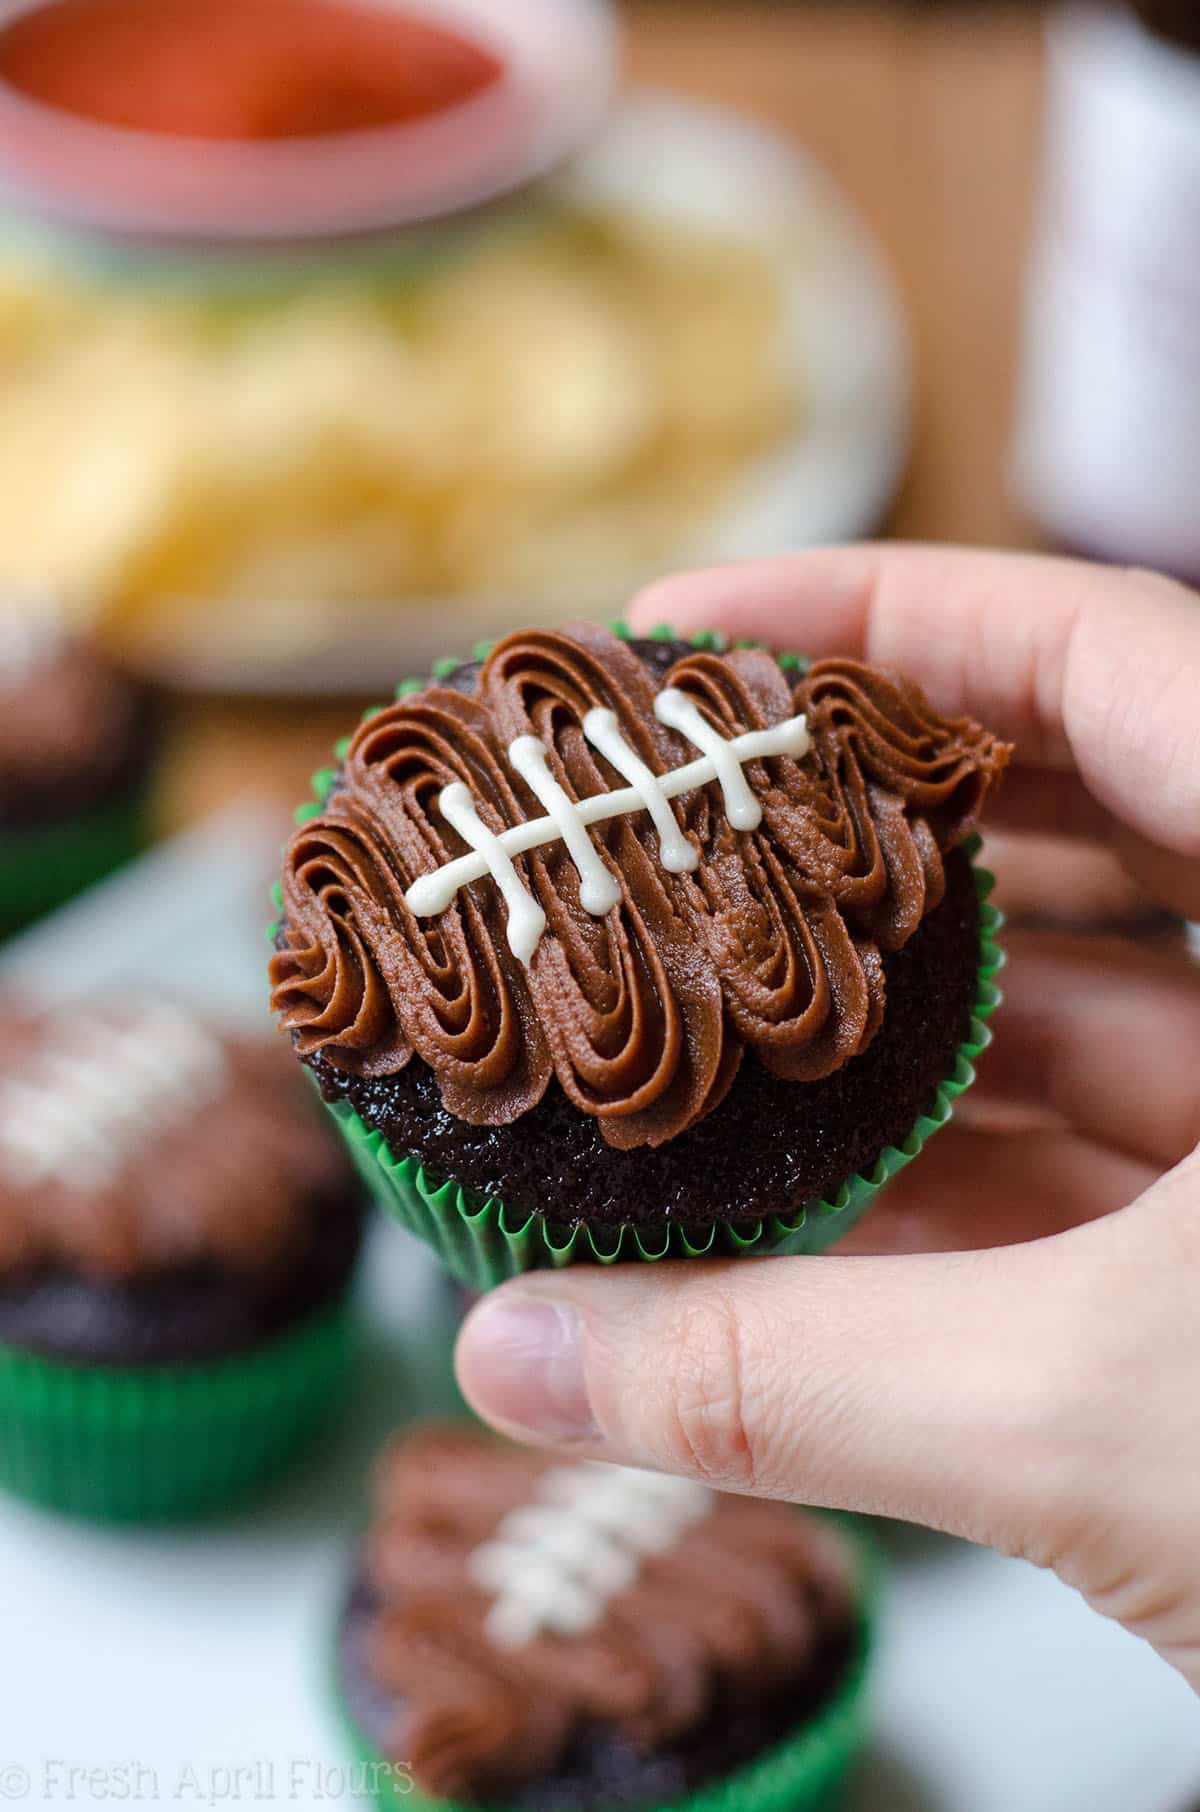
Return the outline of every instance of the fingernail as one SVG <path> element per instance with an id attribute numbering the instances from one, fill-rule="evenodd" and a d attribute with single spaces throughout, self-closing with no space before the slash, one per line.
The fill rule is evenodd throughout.
<path id="1" fill-rule="evenodd" d="M 572 1307 L 531 1296 L 503 1295 L 480 1303 L 466 1323 L 460 1341 L 458 1360 L 460 1382 L 474 1409 L 487 1420 L 531 1437 L 554 1441 L 580 1441 L 596 1437 L 597 1431 L 588 1399 L 583 1366 L 581 1318 Z"/>

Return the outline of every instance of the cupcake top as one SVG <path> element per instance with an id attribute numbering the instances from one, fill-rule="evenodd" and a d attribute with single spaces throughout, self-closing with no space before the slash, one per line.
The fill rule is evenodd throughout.
<path id="1" fill-rule="evenodd" d="M 411 690 L 359 726 L 323 807 L 291 839 L 283 872 L 284 919 L 272 968 L 274 1006 L 301 1054 L 363 1079 L 395 1075 L 417 1057 L 435 1073 L 445 1110 L 473 1126 L 507 1126 L 535 1108 L 553 1082 L 617 1149 L 663 1145 L 706 1117 L 723 1101 L 747 1051 L 775 1076 L 802 1083 L 831 1075 L 868 1047 L 887 1011 L 883 954 L 901 949 L 944 896 L 944 856 L 967 836 L 1011 751 L 975 722 L 939 716 L 915 685 L 850 660 L 804 663 L 758 650 L 631 642 L 594 626 L 519 632 L 498 643 L 483 661 Z"/>
<path id="2" fill-rule="evenodd" d="M 74 1007 L 46 1014 L 5 1011 L 0 1039 L 0 1287 L 57 1270 L 105 1283 L 122 1283 L 203 1265 L 238 1275 L 259 1275 L 287 1262 L 308 1240 L 313 1200 L 348 1183 L 347 1164 L 275 1049 L 259 1040 L 223 1036 L 178 1006 L 150 999 Z"/>
<path id="3" fill-rule="evenodd" d="M 0 600 L 0 820 L 16 823 L 32 821 L 46 814 L 68 816 L 93 804 L 121 784 L 144 761 L 151 732 L 151 708 L 147 693 L 70 633 L 54 607 L 11 599 Z"/>
<path id="4" fill-rule="evenodd" d="M 785 1506 L 719 1496 L 691 1482 L 615 1467 L 561 1462 L 501 1444 L 467 1427 L 435 1426 L 398 1441 L 379 1466 L 364 1578 L 372 1606 L 364 1652 L 373 1677 L 393 1706 L 383 1746 L 430 1796 L 473 1803 L 558 1771 L 582 1739 L 602 1729 L 638 1753 L 694 1743 L 715 1712 L 731 1726 L 742 1695 L 760 1705 L 784 1696 L 799 1723 L 815 1676 L 828 1691 L 830 1649 L 847 1656 L 855 1617 L 852 1574 L 843 1546 L 826 1526 Z"/>

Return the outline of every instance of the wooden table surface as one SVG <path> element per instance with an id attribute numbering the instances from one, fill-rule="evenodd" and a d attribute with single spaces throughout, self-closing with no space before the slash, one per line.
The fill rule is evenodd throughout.
<path id="1" fill-rule="evenodd" d="M 628 16 L 628 65 L 632 79 L 660 84 L 744 110 L 795 136 L 822 160 L 875 232 L 890 261 L 909 315 L 917 368 L 917 423 L 911 470 L 889 526 L 897 536 L 1026 546 L 1035 537 L 1005 495 L 1004 464 L 1011 422 L 1016 324 L 1037 146 L 1041 80 L 1040 28 L 1029 8 L 1005 5 L 951 10 L 923 5 L 805 4 L 800 0 L 633 0 Z M 313 708 L 191 703 L 181 708 L 164 775 L 163 825 L 178 826 L 253 785 L 295 803 L 352 715 L 345 706 Z"/>

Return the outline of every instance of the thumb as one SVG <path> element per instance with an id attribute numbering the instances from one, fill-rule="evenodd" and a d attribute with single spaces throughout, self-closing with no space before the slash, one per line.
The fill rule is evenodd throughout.
<path id="1" fill-rule="evenodd" d="M 1088 1387 L 1090 1297 L 1086 1252 L 1097 1244 L 1074 1233 L 1022 1247 L 942 1256 L 793 1259 L 624 1267 L 520 1278 L 477 1304 L 461 1331 L 457 1359 L 461 1389 L 480 1416 L 515 1438 L 588 1456 L 690 1474 L 715 1487 L 914 1520 L 1013 1551 L 1027 1551 L 1047 1519 L 1075 1393 Z"/>

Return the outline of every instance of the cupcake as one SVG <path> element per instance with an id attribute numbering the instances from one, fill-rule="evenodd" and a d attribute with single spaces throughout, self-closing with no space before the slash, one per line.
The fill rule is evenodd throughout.
<path id="1" fill-rule="evenodd" d="M 382 1202 L 433 1243 L 461 1279 L 481 1289 L 522 1270 L 580 1260 L 820 1250 L 850 1227 L 877 1190 L 948 1116 L 985 1041 L 998 961 L 987 877 L 972 866 L 974 823 L 1010 751 L 977 723 L 940 717 L 912 684 L 846 659 L 804 663 L 757 648 L 630 637 L 579 624 L 564 632 L 516 632 L 471 663 L 443 662 L 430 682 L 408 682 L 344 744 L 286 851 L 271 973 L 274 1007 Z"/>
<path id="2" fill-rule="evenodd" d="M 363 1227 L 361 1192 L 352 1169 L 271 1043 L 220 1035 L 177 1006 L 124 1000 L 42 1014 L 6 1011 L 0 1041 L 0 1485 L 55 1508 L 114 1519 L 180 1516 L 215 1508 L 272 1476 L 317 1425 L 344 1381 L 351 1345 L 349 1289 Z"/>
<path id="3" fill-rule="evenodd" d="M 379 1804 L 616 1812 L 675 1807 L 717 1812 L 826 1812 L 838 1799 L 859 1742 L 867 1639 L 863 1557 L 829 1522 L 784 1506 L 721 1496 L 691 1482 L 599 1464 L 564 1465 L 460 1427 L 428 1427 L 397 1441 L 379 1466 L 371 1524 L 340 1625 L 337 1678 L 344 1717 Z"/>
<path id="4" fill-rule="evenodd" d="M 156 710 L 149 692 L 113 667 L 85 643 L 72 637 L 54 611 L 11 600 L 0 601 L 0 933 L 11 932 L 59 905 L 135 854 L 143 841 L 146 792 L 156 741 Z"/>

